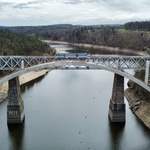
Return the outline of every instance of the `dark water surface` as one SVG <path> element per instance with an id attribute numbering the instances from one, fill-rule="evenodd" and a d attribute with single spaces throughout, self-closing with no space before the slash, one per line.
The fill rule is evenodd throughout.
<path id="1" fill-rule="evenodd" d="M 0 150 L 150 150 L 150 130 L 147 128 L 132 114 L 126 101 L 126 124 L 111 123 L 108 118 L 109 101 L 111 97 L 113 78 L 113 73 L 102 70 L 69 70 L 53 70 L 44 77 L 41 78 L 36 81 L 32 82 L 21 87 L 22 91 L 22 96 L 25 108 L 25 120 L 22 125 L 14 126 L 7 126 L 7 105 L 8 101 L 4 101 L 0 106 Z"/>
<path id="2" fill-rule="evenodd" d="M 48 73 L 45 77 L 38 81 L 22 87 L 22 97 L 24 101 L 25 109 L 25 121 L 22 125 L 7 127 L 6 110 L 7 101 L 6 101 L 0 105 L 0 150 L 76 150 L 86 150 L 90 149 L 97 150 L 124 150 L 128 149 L 135 150 L 149 150 L 150 146 L 150 131 L 140 123 L 136 117 L 131 112 L 126 104 L 127 112 L 126 111 L 127 119 L 126 124 L 114 124 L 109 122 L 108 115 L 109 100 L 111 96 L 113 78 L 113 74 L 103 70 L 95 71 L 97 70 L 79 71 L 67 71 L 55 70 Z"/>

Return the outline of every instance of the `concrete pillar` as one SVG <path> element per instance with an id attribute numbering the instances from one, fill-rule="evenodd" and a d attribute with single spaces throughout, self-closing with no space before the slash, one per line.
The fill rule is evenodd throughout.
<path id="1" fill-rule="evenodd" d="M 109 111 L 109 117 L 112 123 L 113 122 L 125 122 L 126 117 L 125 114 L 125 110 L 124 95 L 124 77 L 123 77 L 119 75 L 115 74 L 114 77 L 114 81 L 113 85 L 112 96 L 110 100 Z"/>
<path id="2" fill-rule="evenodd" d="M 19 77 L 15 77 L 17 78 L 14 78 L 10 80 L 9 81 L 8 99 L 7 112 L 7 123 L 10 124 L 19 124 L 23 122 L 25 116 L 24 111 L 24 106 L 21 96 L 20 86 L 19 81 Z"/>
<path id="3" fill-rule="evenodd" d="M 21 63 L 21 68 L 23 71 L 24 67 L 24 60 L 22 60 Z"/>
<path id="4" fill-rule="evenodd" d="M 150 73 L 149 75 L 150 69 L 150 61 L 146 61 L 146 65 L 145 76 L 145 84 L 148 85 L 149 83 L 149 77 Z"/>

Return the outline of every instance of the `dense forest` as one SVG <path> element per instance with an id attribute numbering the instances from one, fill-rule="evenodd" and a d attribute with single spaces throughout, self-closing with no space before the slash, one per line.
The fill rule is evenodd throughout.
<path id="1" fill-rule="evenodd" d="M 0 27 L 6 30 L 0 30 L 0 53 L 4 55 L 8 55 L 15 54 L 24 55 L 24 54 L 28 55 L 32 54 L 33 55 L 37 55 L 43 53 L 49 53 L 53 54 L 53 50 L 49 48 L 46 44 L 43 43 L 39 40 L 45 40 L 66 41 L 72 43 L 84 43 L 98 45 L 106 46 L 117 47 L 121 49 L 129 49 L 137 51 L 146 51 L 150 54 L 150 32 L 148 31 L 150 28 L 150 24 L 149 20 L 144 22 L 129 22 L 124 25 L 101 25 L 85 26 L 79 25 L 63 24 L 44 26 L 32 26 L 10 27 Z M 12 31 L 16 34 L 14 34 L 8 31 Z M 24 35 L 29 35 L 27 36 Z"/>
<path id="2" fill-rule="evenodd" d="M 0 29 L 0 55 L 52 55 L 56 52 L 46 44 L 39 40 L 38 38 L 31 36 L 23 35 L 25 34 L 16 33 L 2 29 Z"/>
<path id="3" fill-rule="evenodd" d="M 0 38 L 1 42 L 0 41 L 1 46 L 0 53 L 5 55 L 12 54 L 12 53 L 22 55 L 26 53 L 28 55 L 32 54 L 45 53 L 53 53 L 53 50 L 48 47 L 47 45 L 38 40 L 38 39 L 43 40 L 47 40 L 64 41 L 72 43 L 84 43 L 98 45 L 106 46 L 117 47 L 121 49 L 128 49 L 138 51 L 146 51 L 150 54 L 150 32 L 148 31 L 150 26 L 150 22 L 148 21 L 144 21 L 146 22 L 129 22 L 124 25 L 101 25 L 85 26 L 79 25 L 63 24 L 44 26 L 32 26 L 10 27 L 0 27 L 8 31 L 6 31 L 2 30 L 1 29 L 0 34 L 5 34 L 5 36 L 1 36 Z M 13 32 L 8 32 L 11 31 L 16 32 L 13 36 Z M 27 35 L 29 36 L 24 36 L 23 34 Z M 7 40 L 2 39 L 5 37 L 6 39 Z M 5 40 L 5 45 L 4 43 Z"/>
<path id="4" fill-rule="evenodd" d="M 136 21 L 137 22 L 129 22 L 124 25 L 124 28 L 127 30 L 137 30 L 146 31 L 150 31 L 150 21 L 144 21 L 140 22 Z"/>
<path id="5" fill-rule="evenodd" d="M 6 28 L 14 32 L 18 32 L 34 36 L 38 38 L 43 39 L 61 41 L 65 41 L 73 43 L 83 43 L 99 45 L 115 47 L 122 49 L 124 48 L 134 50 L 141 51 L 141 50 L 150 52 L 150 34 L 148 31 L 136 30 L 134 31 L 130 30 L 126 30 L 123 25 L 109 25 L 89 26 L 76 26 L 68 24 L 63 25 L 44 26 L 24 27 L 12 27 Z M 125 24 L 126 28 L 127 24 Z"/>

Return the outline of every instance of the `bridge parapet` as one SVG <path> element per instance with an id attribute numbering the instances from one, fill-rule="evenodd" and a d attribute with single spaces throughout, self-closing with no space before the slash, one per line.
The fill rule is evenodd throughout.
<path id="1" fill-rule="evenodd" d="M 55 59 L 55 57 L 51 57 L 39 56 L 0 56 L 0 70 L 21 70 L 25 68 L 26 68 L 40 64 L 41 64 L 54 61 Z"/>
<path id="2" fill-rule="evenodd" d="M 93 62 L 97 64 L 109 67 L 121 69 L 132 69 L 141 70 L 141 69 L 145 70 L 147 61 L 150 61 L 150 56 L 124 56 L 106 55 L 92 55 L 85 59 L 81 59 L 77 58 L 72 59 L 66 58 L 63 59 L 64 61 L 66 60 L 67 61 L 72 60 L 72 62 L 80 61 L 89 62 Z M 0 70 L 19 70 L 40 64 L 57 61 L 63 61 L 60 59 L 55 59 L 55 57 L 45 56 L 0 56 Z"/>
<path id="3" fill-rule="evenodd" d="M 116 68 L 127 69 L 145 70 L 146 66 L 146 62 L 149 61 L 150 61 L 150 56 L 117 56 L 107 55 L 109 56 L 105 55 L 101 55 L 99 56 L 92 56 L 88 58 L 88 61 L 95 62 L 95 63 L 110 67 Z"/>

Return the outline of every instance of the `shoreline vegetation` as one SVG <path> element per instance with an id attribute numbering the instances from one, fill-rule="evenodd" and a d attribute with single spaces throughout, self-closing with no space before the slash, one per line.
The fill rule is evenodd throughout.
<path id="1" fill-rule="evenodd" d="M 123 48 L 121 49 L 117 47 L 113 47 L 107 46 L 97 45 L 82 43 L 73 43 L 62 41 L 45 40 L 41 40 L 44 42 L 50 44 L 52 43 L 57 44 L 67 44 L 78 47 L 83 48 L 95 49 L 100 50 L 102 49 L 107 51 L 114 52 L 118 52 L 131 53 L 137 55 L 139 55 L 144 56 L 149 54 L 145 51 L 140 50 L 142 51 L 137 51 L 129 49 L 125 49 Z"/>

